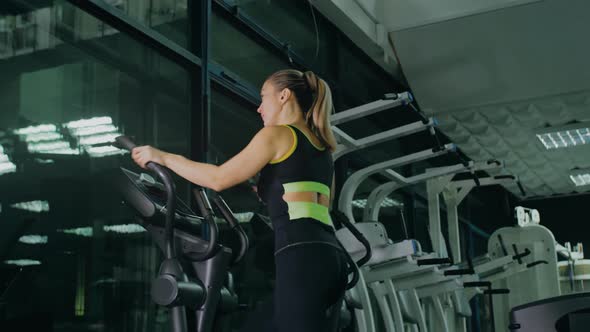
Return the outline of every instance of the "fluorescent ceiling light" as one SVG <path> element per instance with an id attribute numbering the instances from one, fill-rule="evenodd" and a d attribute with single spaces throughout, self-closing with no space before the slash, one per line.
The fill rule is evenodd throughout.
<path id="1" fill-rule="evenodd" d="M 4 154 L 3 151 L 1 144 L 0 146 L 0 175 L 8 173 L 16 172 L 16 165 L 10 161 L 8 155 Z"/>
<path id="2" fill-rule="evenodd" d="M 119 233 L 124 234 L 128 234 L 145 232 L 145 229 L 141 226 L 137 224 L 125 224 L 121 225 L 112 225 L 104 226 L 104 230 L 107 231 Z"/>
<path id="3" fill-rule="evenodd" d="M 575 170 L 570 173 L 570 178 L 575 185 L 576 186 L 585 186 L 590 185 L 590 169 L 582 169 L 580 170 Z"/>
<path id="4" fill-rule="evenodd" d="M 544 128 L 538 131 L 536 135 L 539 140 L 547 150 L 577 146 L 584 145 L 590 143 L 590 129 L 588 128 L 589 124 L 585 123 L 577 124 L 559 127 Z"/>
<path id="5" fill-rule="evenodd" d="M 85 151 L 87 152 L 89 156 L 94 157 L 101 157 L 120 154 L 124 154 L 128 152 L 125 150 L 120 149 L 113 146 L 105 146 L 93 147 L 87 146 L 89 147 L 85 147 Z"/>
<path id="6" fill-rule="evenodd" d="M 249 222 L 252 218 L 254 214 L 253 212 L 243 212 L 241 213 L 234 213 L 234 217 L 239 221 L 237 222 Z"/>
<path id="7" fill-rule="evenodd" d="M 10 162 L 4 162 L 0 163 L 0 175 L 9 173 L 16 172 L 16 166 L 14 163 Z"/>
<path id="8" fill-rule="evenodd" d="M 31 152 L 47 152 L 56 150 L 65 149 L 70 147 L 68 142 L 61 140 L 57 140 L 53 141 L 45 142 L 32 143 L 28 144 L 28 151 Z"/>
<path id="9" fill-rule="evenodd" d="M 69 148 L 60 148 L 60 149 L 41 151 L 37 152 L 39 153 L 44 154 L 52 154 L 71 155 L 80 155 L 80 151 L 75 149 Z"/>
<path id="10" fill-rule="evenodd" d="M 21 203 L 12 204 L 11 207 L 18 209 L 34 212 L 45 212 L 49 211 L 49 203 L 46 201 L 42 201 L 36 200 L 38 201 L 19 202 Z"/>
<path id="11" fill-rule="evenodd" d="M 80 137 L 79 142 L 80 145 L 92 145 L 106 143 L 110 143 L 114 142 L 116 137 L 120 136 L 120 134 L 118 133 L 109 133 L 107 134 L 100 134 Z"/>
<path id="12" fill-rule="evenodd" d="M 77 235 L 79 236 L 86 237 L 90 237 L 94 234 L 93 233 L 92 227 L 83 227 L 79 228 L 69 229 L 61 230 L 57 230 L 67 234 Z"/>
<path id="13" fill-rule="evenodd" d="M 4 263 L 9 265 L 24 266 L 28 266 L 41 265 L 41 262 L 37 260 L 23 259 L 20 259 L 16 260 L 5 260 Z"/>
<path id="14" fill-rule="evenodd" d="M 95 135 L 95 134 L 116 132 L 118 128 L 111 124 L 107 124 L 109 125 L 102 125 L 87 127 L 78 128 L 74 128 L 70 130 L 73 136 L 82 136 Z"/>
<path id="15" fill-rule="evenodd" d="M 124 224 L 120 225 L 106 225 L 102 227 L 105 232 L 112 232 L 122 234 L 128 234 L 141 233 L 146 231 L 141 225 L 137 224 Z M 93 227 L 81 227 L 79 228 L 60 230 L 58 231 L 68 234 L 76 235 L 84 237 L 93 237 Z"/>
<path id="16" fill-rule="evenodd" d="M 33 126 L 15 130 L 14 132 L 22 136 L 21 139 L 27 143 L 27 150 L 32 153 L 64 154 L 73 155 L 80 155 L 79 151 L 71 148 L 69 143 L 63 139 L 63 135 L 58 132 L 56 125 L 41 125 L 39 126 Z"/>
<path id="17" fill-rule="evenodd" d="M 75 155 L 79 155 L 81 153 L 76 149 L 72 149 L 69 143 L 65 141 L 61 140 L 45 142 L 29 143 L 27 148 L 29 152 L 34 153 L 59 154 Z"/>
<path id="18" fill-rule="evenodd" d="M 28 143 L 32 143 L 44 141 L 53 141 L 62 139 L 63 137 L 60 133 L 56 132 L 41 132 L 43 133 L 39 133 L 29 134 L 24 136 L 24 141 Z"/>
<path id="19" fill-rule="evenodd" d="M 361 208 L 365 208 L 365 207 L 367 203 L 367 199 L 357 199 L 352 201 L 352 206 L 354 207 Z"/>
<path id="20" fill-rule="evenodd" d="M 36 235 L 24 235 L 19 238 L 19 242 L 27 244 L 46 244 L 48 240 L 48 236 Z"/>
<path id="21" fill-rule="evenodd" d="M 403 206 L 403 203 L 393 199 L 386 197 L 381 203 L 381 207 L 398 207 Z M 358 199 L 352 201 L 352 205 L 355 207 L 360 208 L 365 208 L 367 203 L 367 199 Z"/>
<path id="22" fill-rule="evenodd" d="M 103 125 L 107 125 L 112 124 L 112 118 L 107 116 L 103 116 L 105 117 L 96 117 L 88 119 L 83 119 L 66 123 L 65 126 L 69 129 L 74 129 L 88 127 L 93 127 Z"/>
<path id="23" fill-rule="evenodd" d="M 52 164 L 56 162 L 52 159 L 49 159 L 35 158 L 34 161 L 40 164 Z"/>
<path id="24" fill-rule="evenodd" d="M 51 124 L 45 124 L 43 125 L 31 126 L 14 130 L 13 132 L 16 134 L 21 135 L 27 135 L 39 133 L 53 132 L 57 132 L 57 128 L 55 125 Z"/>

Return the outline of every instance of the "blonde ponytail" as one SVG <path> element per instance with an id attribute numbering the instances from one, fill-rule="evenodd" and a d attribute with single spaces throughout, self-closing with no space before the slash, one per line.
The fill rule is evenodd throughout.
<path id="1" fill-rule="evenodd" d="M 293 92 L 299 105 L 304 113 L 304 117 L 308 126 L 315 136 L 319 139 L 323 146 L 333 152 L 335 151 L 337 143 L 330 125 L 330 116 L 334 111 L 331 91 L 327 83 L 312 72 L 308 71 L 304 73 L 300 71 L 291 69 L 277 71 L 266 80 L 270 82 L 279 90 L 287 88 Z"/>
<path id="2" fill-rule="evenodd" d="M 322 143 L 322 144 L 333 152 L 336 148 L 336 141 L 330 123 L 330 116 L 334 111 L 331 91 L 327 83 L 312 72 L 308 71 L 304 73 L 308 85 L 312 94 L 312 104 L 305 117 L 307 125 Z"/>

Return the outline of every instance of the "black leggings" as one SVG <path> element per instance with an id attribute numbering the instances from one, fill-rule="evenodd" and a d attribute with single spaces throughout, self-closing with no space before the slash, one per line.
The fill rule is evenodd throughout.
<path id="1" fill-rule="evenodd" d="M 288 332 L 324 332 L 327 328 L 327 322 L 326 310 L 342 296 L 347 279 L 347 262 L 345 254 L 340 250 L 331 245 L 322 243 L 308 243 L 289 247 L 278 252 L 275 258 L 276 270 L 276 280 L 274 296 L 257 307 L 255 313 L 250 316 L 241 331 Z"/>

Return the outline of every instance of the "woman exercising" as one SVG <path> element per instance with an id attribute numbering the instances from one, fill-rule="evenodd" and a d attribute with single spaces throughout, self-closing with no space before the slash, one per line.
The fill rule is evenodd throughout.
<path id="1" fill-rule="evenodd" d="M 296 70 L 282 70 L 271 75 L 262 86 L 261 93 L 262 102 L 257 111 L 261 115 L 264 126 L 241 152 L 220 166 L 197 162 L 147 146 L 135 147 L 132 152 L 133 160 L 144 169 L 147 162 L 152 161 L 165 166 L 189 181 L 198 185 L 220 191 L 243 182 L 261 172 L 258 184 L 258 194 L 267 205 L 274 231 L 276 275 L 274 295 L 274 302 L 258 307 L 258 312 L 250 317 L 244 327 L 243 331 L 317 332 L 326 331 L 326 311 L 343 293 L 347 278 L 346 257 L 336 238 L 329 212 L 333 187 L 333 162 L 331 154 L 337 145 L 329 123 L 329 116 L 333 110 L 331 91 L 325 81 L 309 71 L 304 73 Z"/>

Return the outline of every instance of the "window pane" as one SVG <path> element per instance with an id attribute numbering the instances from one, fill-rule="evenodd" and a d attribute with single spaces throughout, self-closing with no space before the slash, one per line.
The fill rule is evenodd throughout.
<path id="1" fill-rule="evenodd" d="M 184 69 L 65 1 L 45 2 L 31 1 L 32 5 L 0 13 L 0 166 L 0 219 L 3 228 L 0 234 L 0 330 L 73 331 L 167 331 L 169 327 L 167 310 L 154 306 L 149 295 L 151 280 L 157 271 L 161 257 L 150 236 L 139 227 L 130 208 L 121 204 L 121 199 L 110 181 L 120 165 L 139 172 L 128 155 L 109 147 L 113 136 L 123 133 L 134 136 L 137 143 L 154 145 L 165 150 L 187 155 L 189 150 L 189 76 Z M 185 181 L 177 181 L 177 190 L 182 193 L 189 192 Z"/>
<path id="2" fill-rule="evenodd" d="M 311 64 L 317 64 L 316 58 L 318 43 L 317 44 L 316 23 L 320 39 L 319 42 L 320 51 L 325 53 L 327 30 L 328 28 L 317 9 L 313 8 L 313 17 L 312 14 L 312 9 L 308 0 L 298 1 L 281 0 L 277 1 L 255 0 L 239 2 L 238 6 L 241 10 L 263 28 L 269 31 L 279 39 L 289 44 L 293 50 Z"/>
<path id="3" fill-rule="evenodd" d="M 212 135 L 210 148 L 212 152 L 213 158 L 212 162 L 219 165 L 228 160 L 242 150 L 262 127 L 262 122 L 260 116 L 256 113 L 255 106 L 251 106 L 237 101 L 236 98 L 213 88 L 211 96 L 211 131 Z M 263 210 L 254 191 L 255 179 L 250 181 L 226 190 L 222 193 L 224 198 L 231 207 L 234 212 L 249 212 Z"/>
<path id="4" fill-rule="evenodd" d="M 188 47 L 187 36 L 188 29 L 187 26 L 187 0 L 105 0 L 104 2 L 116 8 L 135 20 L 159 32 L 169 39 L 184 47 Z"/>
<path id="5" fill-rule="evenodd" d="M 257 41 L 252 39 L 239 30 L 222 17 L 214 12 L 211 19 L 211 28 L 210 49 L 211 59 L 233 72 L 259 89 L 269 75 L 278 70 L 283 69 L 290 68 L 289 63 L 285 60 L 280 59 L 275 53 L 264 47 Z"/>

